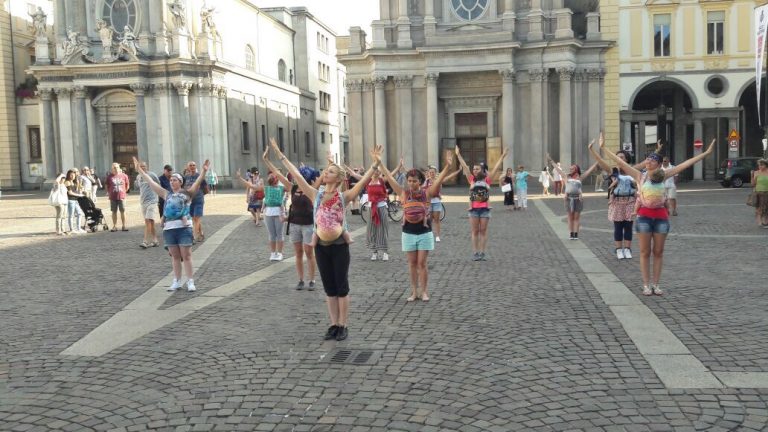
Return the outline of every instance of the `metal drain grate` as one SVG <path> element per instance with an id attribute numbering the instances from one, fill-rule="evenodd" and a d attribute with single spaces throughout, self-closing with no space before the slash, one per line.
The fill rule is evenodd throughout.
<path id="1" fill-rule="evenodd" d="M 372 365 L 377 362 L 381 355 L 380 351 L 359 349 L 361 350 L 345 349 L 340 349 L 330 353 L 327 357 L 330 363 L 360 365 Z"/>

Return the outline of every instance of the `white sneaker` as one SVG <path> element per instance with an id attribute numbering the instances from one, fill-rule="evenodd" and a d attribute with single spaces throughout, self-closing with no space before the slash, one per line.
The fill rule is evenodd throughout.
<path id="1" fill-rule="evenodd" d="M 631 250 L 628 248 L 624 248 L 624 258 L 629 259 L 633 258 L 632 257 Z"/>
<path id="2" fill-rule="evenodd" d="M 172 283 L 167 289 L 168 292 L 173 292 L 181 288 L 181 284 L 179 280 L 177 279 L 173 279 Z"/>
<path id="3" fill-rule="evenodd" d="M 283 254 L 278 252 L 275 255 L 275 261 L 282 261 L 283 259 Z"/>
<path id="4" fill-rule="evenodd" d="M 376 261 L 377 259 L 377 254 L 378 253 L 374 252 L 371 257 L 371 261 Z"/>
<path id="5" fill-rule="evenodd" d="M 439 236 L 436 236 L 435 238 L 435 242 L 439 242 L 441 241 Z"/>
<path id="6" fill-rule="evenodd" d="M 389 259 L 389 257 L 387 253 L 383 253 L 382 255 L 382 259 L 380 260 L 384 261 L 388 261 Z"/>
<path id="7" fill-rule="evenodd" d="M 274 252 L 271 252 L 270 257 L 270 261 L 275 261 L 277 256 L 278 255 Z"/>
<path id="8" fill-rule="evenodd" d="M 187 290 L 188 292 L 192 292 L 196 291 L 196 288 L 193 280 L 191 279 L 190 278 L 187 282 Z"/>
<path id="9" fill-rule="evenodd" d="M 616 251 L 616 255 L 619 260 L 625 259 L 624 249 L 620 248 L 617 248 Z"/>

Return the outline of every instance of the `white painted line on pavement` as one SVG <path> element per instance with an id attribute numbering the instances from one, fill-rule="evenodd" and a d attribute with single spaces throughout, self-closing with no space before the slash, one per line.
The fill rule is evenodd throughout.
<path id="1" fill-rule="evenodd" d="M 570 243 L 580 243 L 566 239 L 567 225 L 542 202 L 534 201 L 534 204 L 585 274 L 638 349 L 667 388 L 723 388 L 724 386 L 713 373 L 706 368 L 650 309 L 641 302 L 589 249 L 572 247 Z M 634 296 L 635 302 L 629 299 Z"/>
<path id="2" fill-rule="evenodd" d="M 99 357 L 150 333 L 243 290 L 276 274 L 293 267 L 295 256 L 284 260 L 205 292 L 200 295 L 166 309 L 159 309 L 173 293 L 165 291 L 173 277 L 172 271 L 143 294 L 120 311 L 81 339 L 60 353 L 62 355 Z M 193 263 L 196 271 L 205 262 L 234 230 L 251 216 L 241 216 L 223 227 L 195 250 Z M 365 226 L 350 233 L 353 238 L 366 231 Z"/>

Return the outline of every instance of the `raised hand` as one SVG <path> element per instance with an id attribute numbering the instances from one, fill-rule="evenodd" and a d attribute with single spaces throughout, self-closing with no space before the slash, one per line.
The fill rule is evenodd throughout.
<path id="1" fill-rule="evenodd" d="M 454 150 L 456 155 L 460 155 L 460 150 L 458 145 L 456 145 Z"/>
<path id="2" fill-rule="evenodd" d="M 452 166 L 453 162 L 454 155 L 453 154 L 449 152 L 450 153 L 446 153 L 445 164 L 446 162 L 446 167 L 448 167 Z"/>
<path id="3" fill-rule="evenodd" d="M 282 154 L 282 153 L 278 145 L 278 144 L 274 138 L 275 137 L 270 137 L 270 145 L 275 152 L 279 155 Z"/>
<path id="4" fill-rule="evenodd" d="M 271 147 L 267 146 L 263 154 L 263 158 L 265 161 L 268 160 L 269 156 L 269 150 L 270 148 Z"/>
<path id="5" fill-rule="evenodd" d="M 715 146 L 716 142 L 716 138 L 713 138 L 710 144 L 705 152 L 706 155 L 713 153 L 714 151 Z"/>
<path id="6" fill-rule="evenodd" d="M 593 150 L 594 144 L 595 144 L 595 140 L 593 138 L 588 145 L 588 149 Z"/>
<path id="7" fill-rule="evenodd" d="M 599 135 L 599 141 L 598 139 L 599 146 L 601 149 L 604 148 L 605 143 L 603 130 L 601 131 Z"/>
<path id="8" fill-rule="evenodd" d="M 134 167 L 141 173 L 145 172 L 141 169 L 140 165 L 140 161 L 134 156 L 133 158 L 132 156 Z"/>
<path id="9" fill-rule="evenodd" d="M 206 159 L 203 164 L 203 171 L 208 171 L 210 168 L 210 164 L 211 166 L 210 160 Z"/>
<path id="10" fill-rule="evenodd" d="M 242 178 L 241 174 L 241 170 L 239 169 L 237 169 L 236 172 L 236 177 L 241 178 Z"/>
<path id="11" fill-rule="evenodd" d="M 505 147 L 502 152 L 501 157 L 501 158 L 505 158 L 508 154 L 509 152 L 509 148 L 507 147 Z"/>
<path id="12" fill-rule="evenodd" d="M 332 154 L 330 150 L 329 149 L 326 153 L 326 158 L 328 163 L 331 164 L 335 164 L 335 161 Z"/>
<path id="13" fill-rule="evenodd" d="M 656 153 L 660 153 L 664 145 L 661 139 L 659 139 L 657 140 L 656 149 Z"/>

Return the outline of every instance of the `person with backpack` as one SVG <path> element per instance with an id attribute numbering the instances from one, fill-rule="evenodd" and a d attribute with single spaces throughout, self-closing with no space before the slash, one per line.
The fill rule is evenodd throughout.
<path id="1" fill-rule="evenodd" d="M 481 164 L 474 164 L 471 173 L 468 166 L 462 157 L 458 146 L 455 146 L 455 153 L 463 172 L 469 183 L 470 203 L 470 208 L 468 214 L 470 222 L 473 256 L 473 261 L 486 261 L 486 257 L 485 253 L 487 238 L 487 228 L 489 220 L 491 216 L 490 197 L 490 179 L 496 178 L 502 165 L 504 159 L 508 153 L 508 149 L 504 148 L 502 153 L 493 168 L 488 172 L 484 170 Z"/>
<path id="2" fill-rule="evenodd" d="M 324 339 L 341 341 L 348 337 L 348 326 L 350 299 L 349 294 L 350 290 L 348 277 L 350 261 L 349 245 L 342 236 L 345 229 L 345 207 L 357 197 L 364 186 L 372 176 L 373 170 L 378 168 L 382 147 L 377 145 L 370 151 L 373 162 L 359 182 L 352 189 L 341 191 L 344 180 L 344 170 L 336 164 L 330 164 L 321 175 L 321 186 L 317 189 L 305 180 L 296 166 L 283 154 L 274 138 L 270 138 L 270 145 L 280 161 L 297 182 L 300 189 L 313 203 L 314 224 L 319 241 L 315 248 L 316 263 L 323 283 L 331 325 L 325 333 Z"/>
<path id="3" fill-rule="evenodd" d="M 428 292 L 428 273 L 427 260 L 429 251 L 434 250 L 435 240 L 430 219 L 431 199 L 439 195 L 441 185 L 449 175 L 453 160 L 452 154 L 448 153 L 445 161 L 445 165 L 439 176 L 432 181 L 429 187 L 422 186 L 425 181 L 425 176 L 420 170 L 412 169 L 406 172 L 406 186 L 402 187 L 395 180 L 391 172 L 381 163 L 380 166 L 384 176 L 389 182 L 398 198 L 403 205 L 403 218 L 401 242 L 403 251 L 407 254 L 410 278 L 411 294 L 406 301 L 411 302 L 420 299 L 425 302 L 430 300 Z"/>
<path id="4" fill-rule="evenodd" d="M 570 240 L 578 240 L 578 235 L 580 227 L 580 216 L 583 209 L 583 193 L 582 180 L 589 177 L 596 168 L 598 164 L 596 162 L 582 174 L 581 169 L 578 164 L 572 164 L 567 177 L 562 169 L 560 163 L 555 163 L 547 153 L 547 162 L 552 165 L 554 171 L 558 172 L 562 178 L 566 178 L 564 192 L 564 196 L 570 234 Z"/>
<path id="5" fill-rule="evenodd" d="M 662 157 L 656 152 L 649 154 L 645 161 L 646 172 L 642 172 L 631 166 L 614 153 L 606 153 L 624 172 L 632 177 L 638 185 L 640 204 L 637 214 L 637 223 L 635 228 L 639 238 L 641 256 L 640 263 L 643 285 L 642 294 L 646 296 L 655 295 L 662 296 L 663 292 L 659 285 L 663 261 L 663 256 L 665 241 L 670 230 L 669 215 L 666 205 L 664 186 L 663 181 L 676 175 L 712 154 L 717 139 L 713 139 L 706 151 L 683 162 L 671 169 L 664 171 L 658 182 L 651 180 L 656 177 L 654 172 L 661 169 Z M 592 149 L 593 143 L 590 143 L 589 148 L 593 155 L 600 156 Z M 653 273 L 651 276 L 651 253 L 653 257 Z M 604 147 L 604 141 L 601 133 L 600 146 Z"/>

